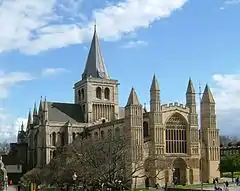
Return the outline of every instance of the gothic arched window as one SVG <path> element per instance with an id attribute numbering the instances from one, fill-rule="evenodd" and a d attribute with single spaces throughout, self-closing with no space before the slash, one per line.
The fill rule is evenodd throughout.
<path id="1" fill-rule="evenodd" d="M 149 133 L 148 124 L 145 120 L 143 123 L 143 136 L 144 138 L 149 136 Z"/>
<path id="2" fill-rule="evenodd" d="M 187 153 L 187 123 L 185 119 L 181 114 L 177 113 L 175 113 L 170 117 L 166 123 L 166 152 L 169 153 Z"/>
<path id="3" fill-rule="evenodd" d="M 101 95 L 102 91 L 100 87 L 97 87 L 96 90 L 96 98 L 101 99 L 102 96 Z"/>
<path id="4" fill-rule="evenodd" d="M 105 88 L 104 93 L 104 98 L 108 100 L 110 99 L 110 92 L 109 88 Z"/>

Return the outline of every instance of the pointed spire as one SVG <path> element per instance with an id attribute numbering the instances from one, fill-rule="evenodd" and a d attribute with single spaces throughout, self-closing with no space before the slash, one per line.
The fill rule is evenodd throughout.
<path id="1" fill-rule="evenodd" d="M 27 126 L 27 127 L 31 126 L 29 125 L 33 123 L 32 119 L 31 110 L 32 109 L 29 109 L 28 119 Z"/>
<path id="2" fill-rule="evenodd" d="M 187 85 L 187 90 L 186 94 L 194 94 L 195 92 L 194 86 L 192 81 L 190 77 L 189 79 L 188 86 Z"/>
<path id="3" fill-rule="evenodd" d="M 206 85 L 202 98 L 202 101 L 200 102 L 205 103 L 210 103 L 214 104 L 215 102 L 215 101 L 213 97 L 212 93 L 208 85 Z"/>
<path id="4" fill-rule="evenodd" d="M 43 107 L 42 96 L 41 97 L 39 107 L 39 111 L 42 111 L 43 109 Z"/>
<path id="5" fill-rule="evenodd" d="M 156 78 L 155 74 L 154 74 L 151 86 L 151 89 L 149 90 L 154 91 L 160 91 L 159 84 Z"/>
<path id="6" fill-rule="evenodd" d="M 37 110 L 36 101 L 34 104 L 33 116 L 37 116 Z"/>
<path id="7" fill-rule="evenodd" d="M 24 127 L 23 120 L 21 126 L 21 131 L 24 131 Z"/>
<path id="8" fill-rule="evenodd" d="M 46 96 L 45 97 L 44 102 L 43 106 L 44 104 L 44 108 L 43 108 L 46 113 L 48 110 L 48 106 Z"/>
<path id="9" fill-rule="evenodd" d="M 128 99 L 127 106 L 134 105 L 141 105 L 139 101 L 135 90 L 133 89 L 135 88 L 132 88 Z"/>
<path id="10" fill-rule="evenodd" d="M 85 67 L 85 69 L 82 75 L 82 79 L 86 79 L 86 78 L 91 76 L 97 78 L 102 78 L 109 79 L 109 76 L 101 53 L 99 41 L 96 28 L 96 23 L 94 26 L 94 33 L 91 44 L 87 60 Z"/>

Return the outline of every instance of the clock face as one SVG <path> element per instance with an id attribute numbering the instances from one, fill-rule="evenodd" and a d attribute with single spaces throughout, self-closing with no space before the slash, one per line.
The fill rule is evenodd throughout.
<path id="1" fill-rule="evenodd" d="M 98 72 L 98 74 L 100 78 L 104 78 L 105 77 L 105 73 L 103 72 Z"/>

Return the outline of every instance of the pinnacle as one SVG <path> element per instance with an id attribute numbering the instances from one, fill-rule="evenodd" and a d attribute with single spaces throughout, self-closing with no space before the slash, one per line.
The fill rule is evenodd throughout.
<path id="1" fill-rule="evenodd" d="M 28 120 L 27 125 L 28 128 L 31 123 L 32 125 L 32 119 L 31 110 L 29 110 Z"/>
<path id="2" fill-rule="evenodd" d="M 34 114 L 36 117 L 37 113 L 37 110 L 36 101 L 34 104 L 33 116 Z"/>
<path id="3" fill-rule="evenodd" d="M 159 84 L 156 78 L 155 74 L 154 74 L 151 86 L 150 90 L 153 91 L 160 91 Z"/>
<path id="4" fill-rule="evenodd" d="M 192 78 L 189 78 L 188 87 L 187 88 L 187 92 L 185 93 L 190 94 L 196 93 L 195 92 L 195 91 L 193 83 L 191 79 Z"/>
<path id="5" fill-rule="evenodd" d="M 128 99 L 127 106 L 134 105 L 141 105 L 139 101 L 135 90 L 133 89 L 135 88 L 132 88 Z"/>
<path id="6" fill-rule="evenodd" d="M 206 85 L 202 98 L 202 101 L 200 102 L 205 103 L 215 103 L 215 101 L 213 97 L 212 93 L 208 85 Z"/>

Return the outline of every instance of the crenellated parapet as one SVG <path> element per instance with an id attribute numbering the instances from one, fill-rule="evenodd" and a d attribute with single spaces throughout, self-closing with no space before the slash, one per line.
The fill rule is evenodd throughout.
<path id="1" fill-rule="evenodd" d="M 185 106 L 185 105 L 178 102 L 172 102 L 174 103 L 165 104 L 161 105 L 161 110 L 165 112 L 166 111 L 177 110 L 175 109 L 185 112 L 189 112 L 189 108 Z"/>

